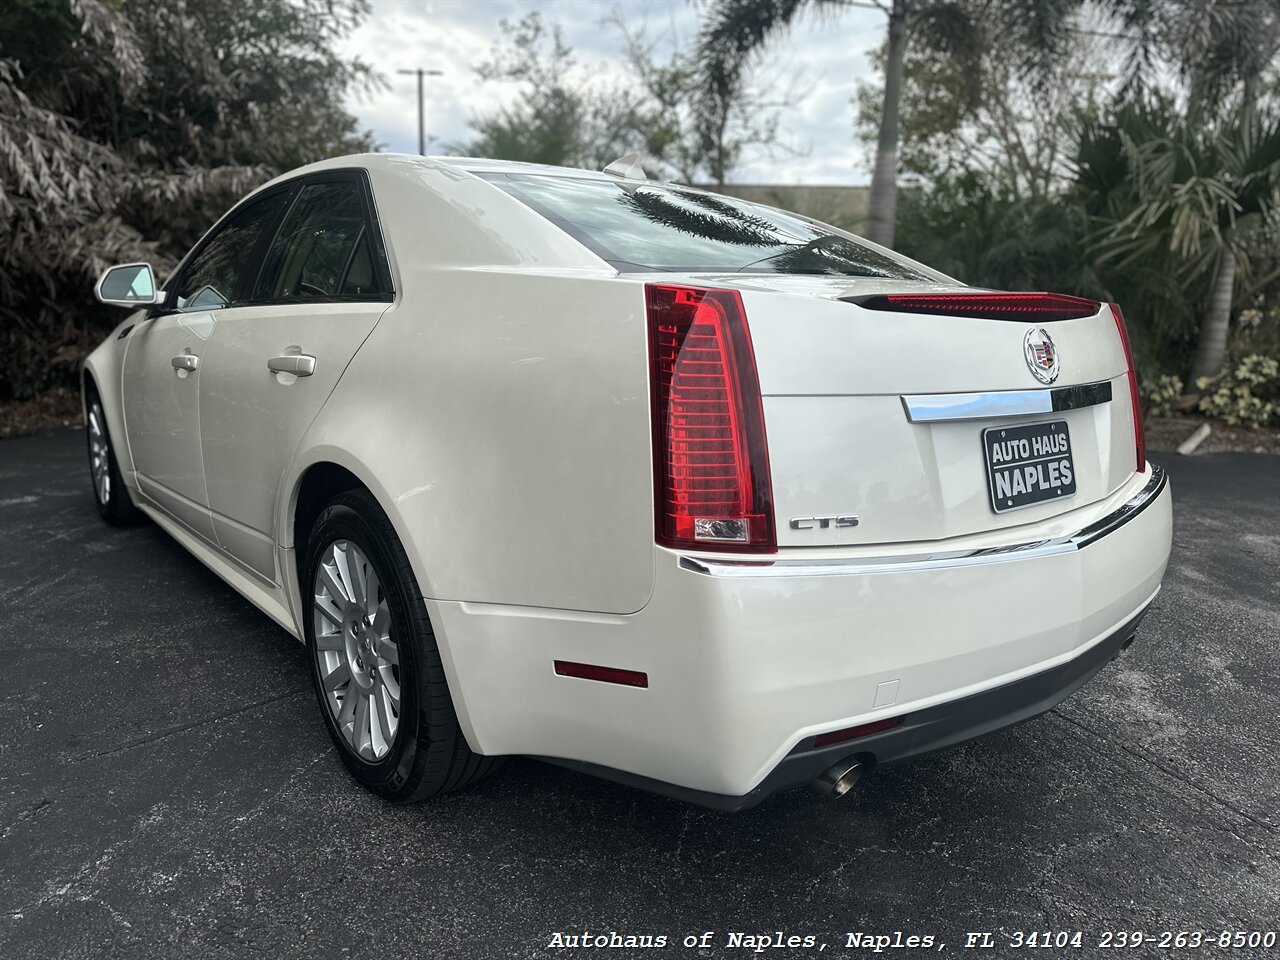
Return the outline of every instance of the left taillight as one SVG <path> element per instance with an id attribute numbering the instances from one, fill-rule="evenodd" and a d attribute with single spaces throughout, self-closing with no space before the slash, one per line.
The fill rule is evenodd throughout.
<path id="1" fill-rule="evenodd" d="M 1136 470 L 1143 473 L 1146 469 L 1145 440 L 1139 386 L 1130 340 L 1122 310 L 1118 304 L 1112 303 L 1109 306 L 1114 318 L 1126 361 L 1131 401 L 1136 453 Z"/>
<path id="2" fill-rule="evenodd" d="M 777 551 L 771 487 L 760 386 L 745 314 L 739 292 L 660 284 L 646 285 L 649 340 L 657 543 L 676 548 L 761 553 Z"/>

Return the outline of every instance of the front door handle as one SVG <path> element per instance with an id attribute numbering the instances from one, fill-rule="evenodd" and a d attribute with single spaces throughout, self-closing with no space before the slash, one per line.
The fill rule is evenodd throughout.
<path id="1" fill-rule="evenodd" d="M 267 369 L 274 373 L 285 373 L 292 374 L 298 377 L 307 377 L 313 375 L 315 371 L 317 360 L 315 356 L 305 355 L 286 355 L 272 358 L 267 361 Z"/>
<path id="2" fill-rule="evenodd" d="M 171 358 L 171 365 L 175 370 L 186 371 L 194 371 L 198 369 L 199 360 L 197 356 L 189 354 L 184 354 Z"/>

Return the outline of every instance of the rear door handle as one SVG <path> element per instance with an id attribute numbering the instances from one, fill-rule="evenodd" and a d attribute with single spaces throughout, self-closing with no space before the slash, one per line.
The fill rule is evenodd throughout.
<path id="1" fill-rule="evenodd" d="M 199 360 L 197 356 L 189 354 L 184 354 L 171 358 L 171 364 L 174 369 L 179 370 L 194 371 L 198 368 Z"/>
<path id="2" fill-rule="evenodd" d="M 307 377 L 314 374 L 317 361 L 316 357 L 308 355 L 286 355 L 268 359 L 267 364 L 268 370 L 274 373 L 288 373 L 300 377 Z"/>

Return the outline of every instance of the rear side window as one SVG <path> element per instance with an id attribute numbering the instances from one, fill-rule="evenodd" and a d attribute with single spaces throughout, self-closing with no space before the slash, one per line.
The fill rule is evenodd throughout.
<path id="1" fill-rule="evenodd" d="M 354 180 L 306 184 L 302 187 L 292 207 L 286 215 L 268 252 L 253 297 L 255 301 L 279 301 L 298 302 L 346 299 L 377 298 L 386 293 L 378 282 L 361 185 Z"/>
<path id="2" fill-rule="evenodd" d="M 252 202 L 221 225 L 202 247 L 184 270 L 178 286 L 174 307 L 181 312 L 217 310 L 230 305 L 235 298 L 239 284 L 256 264 L 252 257 L 264 230 L 273 224 L 287 196 L 287 191 L 280 191 Z"/>
<path id="3" fill-rule="evenodd" d="M 380 292 L 377 288 L 373 263 L 370 238 L 367 229 L 361 236 L 354 248 L 339 291 L 340 295 L 346 297 L 357 297 L 367 294 Z"/>
<path id="4" fill-rule="evenodd" d="M 483 177 L 559 226 L 605 260 L 622 271 L 782 273 L 876 277 L 901 280 L 937 280 L 941 277 L 903 259 L 887 256 L 844 231 L 758 205 L 665 184 L 651 184 L 541 175 L 485 173 Z"/>

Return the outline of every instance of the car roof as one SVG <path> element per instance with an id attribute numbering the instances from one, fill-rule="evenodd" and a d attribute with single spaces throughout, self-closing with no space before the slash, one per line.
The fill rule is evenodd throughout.
<path id="1" fill-rule="evenodd" d="M 471 172 L 501 173 L 505 172 L 531 174 L 554 175 L 607 180 L 617 180 L 615 176 L 598 171 L 563 166 L 494 159 L 430 155 L 426 159 Z"/>
<path id="2" fill-rule="evenodd" d="M 526 261 L 543 265 L 600 268 L 608 263 L 600 254 L 540 213 L 491 184 L 482 184 L 487 177 L 504 173 L 563 178 L 599 183 L 647 185 L 657 188 L 673 187 L 680 191 L 715 196 L 720 195 L 706 189 L 656 180 L 630 178 L 579 168 L 483 158 L 387 153 L 368 153 L 334 157 L 289 171 L 254 191 L 251 196 L 283 182 L 326 171 L 361 168 L 417 186 L 434 181 L 434 187 L 449 192 L 461 189 L 465 180 L 485 195 L 470 192 L 464 207 L 471 209 L 488 201 L 501 206 L 505 216 L 516 216 L 512 211 L 520 210 L 521 228 L 526 238 L 538 237 L 546 248 L 525 257 Z M 949 284 L 955 281 L 921 264 L 914 264 Z M 809 217 L 781 210 L 783 214 L 812 223 L 818 223 Z M 497 252 L 489 251 L 485 256 L 501 258 Z M 573 254 L 566 253 L 565 242 L 573 248 Z M 890 250 L 889 257 L 905 259 Z M 765 205 L 741 201 L 760 208 Z M 825 229 L 840 229 L 818 224 Z"/>
<path id="3" fill-rule="evenodd" d="M 483 158 L 393 153 L 368 153 L 334 157 L 291 170 L 274 179 L 266 186 L 315 172 L 343 168 L 361 167 L 369 169 L 402 170 L 407 162 L 435 169 L 445 167 L 470 173 L 517 173 L 568 176 L 576 178 L 615 181 L 620 178 L 602 172 L 570 167 Z"/>

